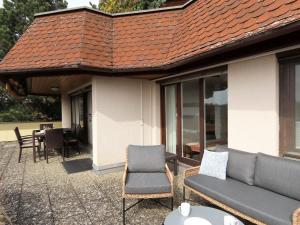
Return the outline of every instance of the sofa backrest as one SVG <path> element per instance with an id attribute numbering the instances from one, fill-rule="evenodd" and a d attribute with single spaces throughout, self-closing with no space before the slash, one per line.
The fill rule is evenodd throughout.
<path id="1" fill-rule="evenodd" d="M 255 185 L 263 188 L 295 199 L 300 200 L 300 162 L 295 160 L 287 159 L 278 157 L 270 156 L 259 152 L 257 159 L 255 173 Z"/>
<path id="2" fill-rule="evenodd" d="M 217 146 L 216 151 L 221 152 L 228 151 L 229 153 L 228 158 L 227 169 L 226 174 L 227 172 L 227 176 L 245 183 L 252 185 L 254 184 L 254 177 L 256 160 L 257 154 L 250 153 L 232 149 L 228 148 L 224 146 Z"/>
<path id="3" fill-rule="evenodd" d="M 128 167 L 128 171 L 131 172 L 137 173 L 142 172 L 140 173 L 155 172 L 165 172 L 165 146 L 163 145 L 145 146 L 129 145 L 127 150 L 128 152 L 127 158 Z"/>

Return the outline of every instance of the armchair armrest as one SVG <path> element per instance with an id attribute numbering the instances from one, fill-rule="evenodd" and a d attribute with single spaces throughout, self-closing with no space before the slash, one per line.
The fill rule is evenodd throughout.
<path id="1" fill-rule="evenodd" d="M 124 197 L 125 193 L 125 189 L 127 174 L 128 170 L 128 166 L 126 162 L 125 165 L 125 167 L 122 180 L 122 194 Z"/>
<path id="2" fill-rule="evenodd" d="M 295 211 L 293 215 L 293 225 L 299 225 L 300 223 L 300 208 L 299 208 L 296 210 Z"/>
<path id="3" fill-rule="evenodd" d="M 171 191 L 173 195 L 173 185 L 174 187 L 173 182 L 174 179 L 172 174 L 167 164 L 165 164 L 166 170 L 166 174 L 168 178 L 171 185 Z"/>
<path id="4" fill-rule="evenodd" d="M 200 166 L 195 167 L 189 168 L 184 171 L 184 177 L 189 177 L 190 176 L 197 175 L 199 172 Z"/>
<path id="5" fill-rule="evenodd" d="M 31 135 L 27 135 L 29 136 L 22 136 L 21 139 L 23 140 L 32 139 L 34 137 Z"/>

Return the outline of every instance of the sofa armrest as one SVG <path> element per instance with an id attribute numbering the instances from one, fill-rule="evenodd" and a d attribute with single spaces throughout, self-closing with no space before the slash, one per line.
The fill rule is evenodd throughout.
<path id="1" fill-rule="evenodd" d="M 185 178 L 190 176 L 197 175 L 199 172 L 200 166 L 195 167 L 189 168 L 184 171 L 184 176 Z"/>
<path id="2" fill-rule="evenodd" d="M 293 225 L 299 225 L 300 223 L 300 208 L 299 208 L 296 210 L 295 211 L 293 215 Z"/>
<path id="3" fill-rule="evenodd" d="M 125 163 L 125 167 L 122 180 L 122 194 L 124 197 L 125 193 L 125 188 L 127 175 L 128 171 L 128 167 L 127 163 Z"/>

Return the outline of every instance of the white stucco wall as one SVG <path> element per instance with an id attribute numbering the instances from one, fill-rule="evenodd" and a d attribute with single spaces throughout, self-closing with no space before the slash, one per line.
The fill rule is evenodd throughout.
<path id="1" fill-rule="evenodd" d="M 125 157 L 126 149 L 129 144 L 147 145 L 156 144 L 160 144 L 160 101 L 159 86 L 153 82 L 144 80 L 120 78 L 102 77 L 94 77 L 92 83 L 93 117 L 93 161 L 95 169 L 103 169 L 121 165 L 125 162 Z"/>
<path id="2" fill-rule="evenodd" d="M 234 63 L 228 65 L 228 147 L 250 152 L 262 152 L 268 154 L 275 155 L 279 155 L 279 113 L 278 82 L 278 63 L 275 55 L 268 55 L 270 56 L 265 56 Z"/>
<path id="3" fill-rule="evenodd" d="M 61 97 L 61 102 L 62 120 L 62 127 L 65 128 L 71 128 L 71 100 L 69 95 L 67 94 L 62 94 Z"/>

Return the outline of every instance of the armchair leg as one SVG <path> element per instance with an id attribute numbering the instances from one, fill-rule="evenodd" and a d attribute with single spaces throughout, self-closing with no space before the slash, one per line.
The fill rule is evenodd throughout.
<path id="1" fill-rule="evenodd" d="M 125 204 L 125 198 L 123 198 L 123 207 L 122 205 L 123 209 L 122 207 L 123 219 L 123 225 L 125 225 L 125 211 L 126 213 Z"/>
<path id="2" fill-rule="evenodd" d="M 171 200 L 171 209 L 173 212 L 174 206 L 174 197 L 172 197 Z"/>
<path id="3" fill-rule="evenodd" d="M 185 196 L 185 187 L 183 185 L 183 201 L 184 203 L 186 199 Z"/>

